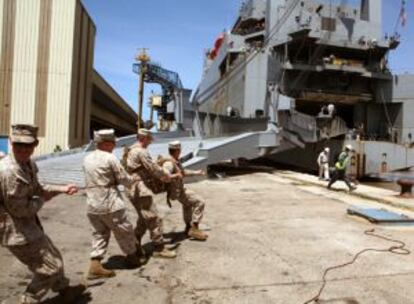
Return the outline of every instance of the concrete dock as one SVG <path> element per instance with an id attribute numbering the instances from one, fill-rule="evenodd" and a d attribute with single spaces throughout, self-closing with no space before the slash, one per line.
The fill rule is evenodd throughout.
<path id="1" fill-rule="evenodd" d="M 122 255 L 116 243 L 112 238 L 107 265 L 117 270 L 117 277 L 103 281 L 95 281 L 88 289 L 89 293 L 78 303 L 150 303 L 159 304 L 274 303 L 288 304 L 303 303 L 314 296 L 320 288 L 323 271 L 328 267 L 350 261 L 355 253 L 365 248 L 387 248 L 395 244 L 365 235 L 364 230 L 375 228 L 376 232 L 405 242 L 408 248 L 414 250 L 414 226 L 375 226 L 364 220 L 347 215 L 346 210 L 350 205 L 386 207 L 413 216 L 412 212 L 340 191 L 329 191 L 316 184 L 306 182 L 301 174 L 276 171 L 272 173 L 255 173 L 199 182 L 188 186 L 206 198 L 207 206 L 203 227 L 207 228 L 210 238 L 205 244 L 184 239 L 180 203 L 174 202 L 172 210 L 168 208 L 162 195 L 156 197 L 159 209 L 164 218 L 166 238 L 177 246 L 178 256 L 175 260 L 152 259 L 139 269 L 131 270 L 122 269 Z M 401 304 L 414 303 L 414 254 L 405 256 L 386 253 L 367 253 L 350 266 L 334 271 L 328 275 L 328 282 L 319 303 L 376 304 L 388 303 Z M 85 196 L 78 195 L 74 197 L 59 196 L 45 206 L 41 213 L 41 218 L 47 232 L 64 256 L 67 274 L 75 282 L 82 281 L 87 271 L 91 237 L 85 213 Z M 0 247 L 0 303 L 15 303 L 30 277 L 29 272 L 4 249 Z M 51 293 L 45 303 L 58 303 Z M 131 207 L 130 214 L 134 222 L 136 217 Z"/>

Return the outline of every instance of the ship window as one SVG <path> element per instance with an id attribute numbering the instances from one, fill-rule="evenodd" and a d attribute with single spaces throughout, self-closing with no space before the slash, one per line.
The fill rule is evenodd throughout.
<path id="1" fill-rule="evenodd" d="M 324 30 L 334 32 L 336 29 L 336 19 L 332 18 L 324 17 L 322 19 L 322 30 Z"/>

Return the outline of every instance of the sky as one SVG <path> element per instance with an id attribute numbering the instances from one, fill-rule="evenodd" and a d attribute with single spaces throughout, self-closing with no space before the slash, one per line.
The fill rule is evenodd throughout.
<path id="1" fill-rule="evenodd" d="M 86 0 L 82 1 L 97 27 L 94 64 L 95 68 L 136 111 L 137 106 L 138 76 L 132 72 L 132 65 L 138 49 L 143 47 L 148 48 L 152 60 L 161 63 L 163 67 L 178 72 L 185 88 L 195 89 L 201 77 L 204 53 L 205 49 L 212 47 L 217 36 L 225 29 L 230 29 L 235 22 L 242 0 Z M 414 72 L 414 0 L 406 0 L 408 21 L 404 28 L 399 27 L 402 42 L 399 48 L 393 52 L 390 58 L 391 67 L 396 73 Z M 392 33 L 399 15 L 402 0 L 383 0 L 383 33 Z M 160 92 L 159 86 L 153 85 L 145 88 L 147 98 L 151 91 Z M 348 3 L 352 4 L 360 0 L 348 0 Z M 339 4 L 342 0 L 331 0 Z M 146 109 L 144 116 L 149 115 Z"/>

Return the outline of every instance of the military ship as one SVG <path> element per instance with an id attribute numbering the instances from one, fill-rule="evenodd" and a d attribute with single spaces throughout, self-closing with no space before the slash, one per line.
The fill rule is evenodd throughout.
<path id="1" fill-rule="evenodd" d="M 338 153 L 345 140 L 351 141 L 357 151 L 354 163 L 355 174 L 363 175 L 413 166 L 413 161 L 407 161 L 413 150 L 403 145 L 409 135 L 399 119 L 404 109 L 404 103 L 395 102 L 395 96 L 399 91 L 407 89 L 412 78 L 404 78 L 398 86 L 387 62 L 389 52 L 397 48 L 400 42 L 398 34 L 382 35 L 382 1 L 374 0 L 353 1 L 351 5 L 344 1 L 293 0 L 249 0 L 242 4 L 239 15 L 231 29 L 220 34 L 211 49 L 206 52 L 202 78 L 192 97 L 193 125 L 189 126 L 203 137 L 219 137 L 246 132 L 273 132 L 277 139 L 268 144 L 262 143 L 266 156 L 278 161 L 308 168 L 314 168 L 317 153 L 327 144 Z"/>
<path id="2" fill-rule="evenodd" d="M 316 170 L 316 155 L 326 146 L 331 147 L 331 163 L 345 144 L 352 144 L 356 151 L 350 169 L 355 176 L 377 176 L 414 166 L 414 123 L 412 119 L 414 112 L 414 75 L 393 75 L 387 60 L 389 53 L 399 47 L 399 34 L 382 35 L 382 1 L 374 0 L 347 1 L 285 0 L 250 0 L 243 3 L 236 21 L 229 31 L 220 33 L 212 48 L 205 52 L 204 68 L 200 83 L 194 91 L 184 88 L 178 73 L 164 68 L 158 63 L 151 61 L 148 56 L 134 64 L 133 71 L 141 76 L 142 82 L 161 84 L 162 92 L 150 99 L 151 117 L 157 112 L 156 144 L 151 146 L 151 154 L 165 154 L 170 139 L 180 139 L 183 147 L 183 166 L 190 168 L 202 168 L 232 159 L 236 165 L 240 159 L 263 159 L 296 166 L 306 170 Z M 67 156 L 67 160 L 56 159 L 39 165 L 44 173 L 43 180 L 54 183 L 71 182 L 82 184 L 81 155 Z M 135 142 L 136 136 L 132 135 L 118 140 L 115 153 L 120 157 L 122 148 Z M 84 152 L 94 148 L 91 143 Z"/>

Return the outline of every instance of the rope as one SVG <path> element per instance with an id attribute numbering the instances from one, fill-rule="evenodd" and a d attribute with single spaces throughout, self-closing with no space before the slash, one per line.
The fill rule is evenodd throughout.
<path id="1" fill-rule="evenodd" d="M 81 186 L 76 184 L 72 184 L 75 185 L 78 191 L 70 196 L 85 196 L 86 194 L 86 190 L 91 189 L 105 188 L 109 188 L 116 187 L 116 186 L 99 185 L 91 186 Z M 69 184 L 50 183 L 45 183 L 45 184 L 53 186 L 66 186 Z M 123 190 L 120 190 L 118 189 L 119 192 L 125 192 L 125 186 Z"/>
<path id="2" fill-rule="evenodd" d="M 322 278 L 323 283 L 318 292 L 315 296 L 308 300 L 304 302 L 304 304 L 314 303 L 312 302 L 318 303 L 321 295 L 325 288 L 327 283 L 327 279 L 326 278 L 328 273 L 333 270 L 346 267 L 355 263 L 358 258 L 362 255 L 367 252 L 372 252 L 389 253 L 399 255 L 408 255 L 411 253 L 409 249 L 406 248 L 406 244 L 402 241 L 394 239 L 381 235 L 375 233 L 375 229 L 367 230 L 363 233 L 369 236 L 378 238 L 386 241 L 391 242 L 398 244 L 399 245 L 394 245 L 384 249 L 368 248 L 362 250 L 355 254 L 352 260 L 348 262 L 338 265 L 327 268 L 324 272 Z"/>

